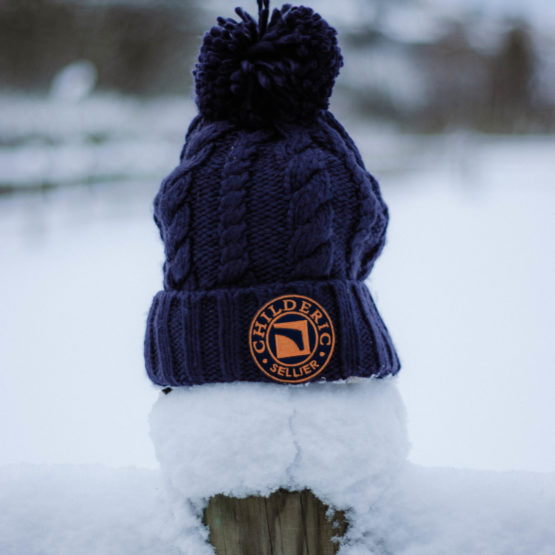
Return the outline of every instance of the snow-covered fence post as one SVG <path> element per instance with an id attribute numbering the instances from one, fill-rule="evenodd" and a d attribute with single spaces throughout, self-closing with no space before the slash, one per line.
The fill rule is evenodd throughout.
<path id="1" fill-rule="evenodd" d="M 354 142 L 328 109 L 331 92 L 343 61 L 335 30 L 310 8 L 286 5 L 269 13 L 269 0 L 258 0 L 259 20 L 237 7 L 238 20 L 222 18 L 205 36 L 194 72 L 198 115 L 189 128 L 179 164 L 163 182 L 154 202 L 154 217 L 165 245 L 164 289 L 155 295 L 148 318 L 145 346 L 146 371 L 155 384 L 175 388 L 157 402 L 151 418 L 153 440 L 167 486 L 178 547 L 187 555 L 219 553 L 291 555 L 335 553 L 334 536 L 346 535 L 339 547 L 354 545 L 367 534 L 366 511 L 387 490 L 406 455 L 403 418 L 393 383 L 382 379 L 397 373 L 400 365 L 393 343 L 364 282 L 385 243 L 388 213 L 376 181 L 365 168 Z"/>
<path id="2" fill-rule="evenodd" d="M 338 549 L 338 539 L 344 536 L 347 526 L 344 511 L 330 511 L 328 507 L 309 490 L 291 492 L 283 488 L 265 497 L 259 496 L 250 496 L 242 498 L 220 495 L 213 496 L 209 501 L 204 511 L 204 522 L 210 531 L 209 540 L 214 547 L 217 555 L 282 555 L 303 554 L 334 555 Z"/>
<path id="3" fill-rule="evenodd" d="M 164 496 L 167 512 L 163 519 L 167 537 L 184 555 L 214 555 L 224 542 L 227 555 L 237 553 L 259 555 L 266 553 L 294 555 L 334 553 L 338 546 L 331 541 L 332 536 L 340 537 L 339 554 L 373 552 L 360 546 L 373 545 L 373 534 L 380 553 L 380 529 L 388 521 L 377 522 L 373 515 L 377 507 L 384 509 L 405 468 L 408 448 L 404 407 L 393 378 L 381 380 L 365 379 L 350 383 L 312 383 L 303 387 L 243 382 L 175 388 L 166 395 L 162 394 L 154 405 L 150 417 L 151 435 L 165 485 Z M 257 541 L 256 550 L 250 550 L 249 540 Z M 315 552 L 311 547 L 316 541 L 322 546 Z"/>

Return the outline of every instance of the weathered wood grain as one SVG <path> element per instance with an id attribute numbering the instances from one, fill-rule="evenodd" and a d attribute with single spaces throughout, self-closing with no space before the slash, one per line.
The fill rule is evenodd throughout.
<path id="1" fill-rule="evenodd" d="M 281 489 L 267 497 L 255 496 L 236 498 L 220 495 L 215 496 L 210 499 L 204 512 L 204 522 L 210 532 L 210 542 L 214 546 L 217 555 L 334 555 L 338 549 L 338 543 L 332 539 L 343 537 L 348 526 L 343 511 L 336 511 L 331 519 L 327 519 L 328 509 L 310 490 L 292 492 Z"/>

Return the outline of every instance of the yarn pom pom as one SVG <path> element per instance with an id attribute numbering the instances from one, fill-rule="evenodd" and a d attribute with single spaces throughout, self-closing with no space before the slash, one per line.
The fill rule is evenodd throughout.
<path id="1" fill-rule="evenodd" d="M 258 126 L 277 121 L 304 121 L 312 119 L 322 110 L 327 109 L 335 80 L 343 63 L 336 30 L 310 8 L 285 5 L 280 9 L 275 9 L 269 18 L 269 0 L 258 0 L 259 12 L 258 22 L 241 8 L 235 9 L 241 20 L 218 18 L 218 24 L 205 34 L 198 61 L 193 72 L 195 80 L 197 103 L 201 114 L 209 120 L 227 119 L 248 126 Z"/>

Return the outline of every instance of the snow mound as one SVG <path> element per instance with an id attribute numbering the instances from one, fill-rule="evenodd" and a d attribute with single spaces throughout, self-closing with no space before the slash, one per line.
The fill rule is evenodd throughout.
<path id="1" fill-rule="evenodd" d="M 341 383 L 316 383 L 304 386 L 242 383 L 216 384 L 174 389 L 169 395 L 161 395 L 151 414 L 151 435 L 162 470 L 173 487 L 189 498 L 206 498 L 219 493 L 240 496 L 255 494 L 265 495 L 281 487 L 310 487 L 320 496 L 333 496 L 336 503 L 347 506 L 363 483 L 371 483 L 373 488 L 381 489 L 377 482 L 384 485 L 405 461 L 408 451 L 404 408 L 393 379 L 379 380 L 366 379 Z"/>
<path id="2" fill-rule="evenodd" d="M 555 473 L 499 472 L 441 468 L 429 468 L 408 464 L 394 487 L 375 506 L 368 509 L 366 517 L 369 532 L 365 537 L 362 550 L 347 551 L 351 555 L 356 553 L 373 554 L 391 553 L 406 555 L 480 554 L 485 555 L 553 555 L 555 551 L 555 528 L 552 523 L 555 512 Z"/>
<path id="3" fill-rule="evenodd" d="M 311 488 L 319 498 L 335 507 L 346 509 L 350 526 L 339 555 L 469 555 L 553 555 L 555 551 L 555 528 L 551 525 L 555 510 L 555 474 L 475 471 L 421 467 L 405 462 L 408 448 L 403 404 L 397 392 L 395 378 L 381 381 L 363 380 L 357 383 L 319 384 L 292 387 L 269 384 L 232 384 L 182 388 L 160 396 L 151 413 L 151 431 L 162 471 L 108 468 L 96 465 L 19 465 L 0 468 L 0 554 L 7 555 L 214 555 L 200 517 L 208 497 L 220 492 L 232 495 L 266 494 L 280 487 L 295 489 Z"/>
<path id="4" fill-rule="evenodd" d="M 351 526 L 349 536 L 353 542 L 360 540 L 367 529 L 364 519 L 370 506 L 374 504 L 395 484 L 407 458 L 408 448 L 404 408 L 394 378 L 381 380 L 365 379 L 341 383 L 315 383 L 303 386 L 241 383 L 205 385 L 189 388 L 179 388 L 160 396 L 151 413 L 151 434 L 169 494 L 181 511 L 176 526 L 199 516 L 207 498 L 220 493 L 240 497 L 255 494 L 266 495 L 280 488 L 292 490 L 310 489 L 323 501 L 338 509 L 348 509 Z M 188 499 L 190 512 L 184 515 L 183 502 Z"/>
<path id="5" fill-rule="evenodd" d="M 295 490 L 310 489 L 327 504 L 346 511 L 349 527 L 339 555 L 365 555 L 393 553 L 400 555 L 434 555 L 479 553 L 489 555 L 515 554 L 548 555 L 555 553 L 555 531 L 550 523 L 555 510 L 555 474 L 501 473 L 418 467 L 407 462 L 408 445 L 404 406 L 397 390 L 396 377 L 384 380 L 359 380 L 351 382 L 290 386 L 242 383 L 207 385 L 176 389 L 158 399 L 150 416 L 151 434 L 167 490 L 168 509 L 172 516 L 167 533 L 183 553 L 193 555 L 214 553 L 206 543 L 207 531 L 201 524 L 202 511 L 209 497 L 219 493 L 240 497 L 252 494 L 266 495 L 280 488 Z"/>

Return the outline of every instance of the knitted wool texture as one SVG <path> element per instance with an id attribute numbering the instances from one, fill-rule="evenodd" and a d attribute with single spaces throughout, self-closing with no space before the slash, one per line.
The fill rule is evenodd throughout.
<path id="1" fill-rule="evenodd" d="M 325 308 L 335 329 L 334 354 L 316 379 L 339 380 L 354 376 L 384 376 L 398 372 L 400 364 L 391 340 L 364 282 L 384 245 L 388 214 L 376 181 L 366 170 L 356 146 L 327 108 L 332 88 L 342 62 L 335 30 L 309 8 L 285 6 L 269 15 L 268 2 L 259 0 L 259 22 L 238 8 L 239 20 L 223 19 L 205 36 L 195 73 L 198 114 L 189 127 L 178 167 L 164 180 L 154 202 L 154 218 L 165 246 L 164 287 L 154 298 L 148 318 L 145 342 L 145 358 L 148 375 L 156 384 L 173 386 L 236 381 L 272 381 L 256 364 L 249 348 L 249 328 L 256 313 L 266 302 L 287 294 L 303 295 Z"/>

